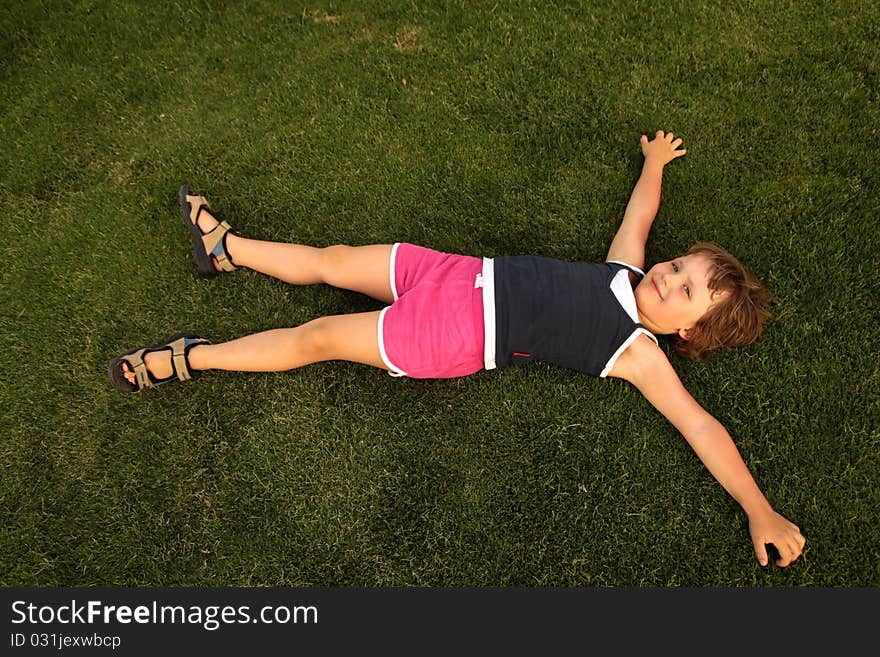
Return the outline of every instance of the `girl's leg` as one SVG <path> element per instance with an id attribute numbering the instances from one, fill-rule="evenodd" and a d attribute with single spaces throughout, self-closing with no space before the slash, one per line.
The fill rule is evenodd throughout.
<path id="1" fill-rule="evenodd" d="M 190 348 L 188 362 L 191 370 L 215 369 L 254 372 L 283 371 L 322 361 L 341 360 L 361 363 L 387 370 L 379 353 L 377 329 L 380 311 L 323 317 L 294 328 L 276 329 L 250 335 L 224 343 L 200 345 Z M 143 359 L 149 371 L 157 378 L 164 378 L 173 374 L 170 349 L 147 353 Z M 128 380 L 134 384 L 134 376 L 124 363 L 123 370 Z"/>
<path id="2" fill-rule="evenodd" d="M 303 285 L 322 283 L 362 293 L 386 303 L 391 303 L 393 299 L 390 282 L 390 257 L 392 245 L 372 245 L 355 247 L 339 245 L 321 248 L 297 244 L 260 241 L 229 234 L 226 238 L 227 252 L 235 265 L 246 267 L 292 284 Z M 218 223 L 206 207 L 199 216 L 198 224 L 203 233 L 209 232 Z"/>

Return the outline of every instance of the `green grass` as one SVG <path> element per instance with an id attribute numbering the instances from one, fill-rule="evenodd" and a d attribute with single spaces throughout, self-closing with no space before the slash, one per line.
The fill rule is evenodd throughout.
<path id="1" fill-rule="evenodd" d="M 880 494 L 878 277 L 880 8 L 875 2 L 307 2 L 82 2 L 5 2 L 0 10 L 0 431 L 0 585 L 732 586 L 880 586 Z M 177 208 L 177 189 L 188 181 L 245 235 L 318 244 L 406 241 L 477 256 L 530 253 L 575 260 L 603 259 L 641 165 L 638 137 L 660 128 L 682 136 L 690 153 L 667 168 L 661 211 L 649 243 L 649 262 L 677 255 L 698 239 L 719 242 L 738 255 L 775 292 L 777 317 L 759 344 L 697 364 L 673 360 L 688 390 L 729 429 L 771 504 L 801 527 L 808 541 L 804 557 L 788 569 L 761 568 L 753 556 L 746 519 L 673 428 L 631 386 L 540 364 L 445 381 L 398 380 L 366 367 L 335 362 L 271 375 L 207 373 L 197 381 L 128 397 L 109 387 L 105 368 L 117 353 L 188 328 L 219 341 L 324 315 L 379 308 L 356 294 L 319 287 L 293 288 L 248 271 L 204 281 L 196 276 Z"/>

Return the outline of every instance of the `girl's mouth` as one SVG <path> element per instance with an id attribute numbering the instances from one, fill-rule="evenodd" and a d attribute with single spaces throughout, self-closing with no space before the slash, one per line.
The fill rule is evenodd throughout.
<path id="1" fill-rule="evenodd" d="M 657 293 L 661 300 L 662 300 L 662 295 L 660 292 L 659 287 L 656 282 L 656 280 L 652 278 L 652 283 Z"/>

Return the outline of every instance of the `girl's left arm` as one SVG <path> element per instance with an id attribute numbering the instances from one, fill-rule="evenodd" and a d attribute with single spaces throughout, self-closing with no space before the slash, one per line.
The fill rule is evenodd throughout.
<path id="1" fill-rule="evenodd" d="M 674 134 L 657 131 L 654 139 L 650 141 L 646 135 L 642 135 L 640 141 L 644 159 L 641 174 L 631 194 L 621 223 L 607 253 L 606 260 L 621 261 L 639 268 L 644 268 L 646 242 L 659 208 L 664 166 L 674 159 L 685 154 L 688 150 L 681 148 L 682 138 L 674 138 Z"/>
<path id="2" fill-rule="evenodd" d="M 774 511 L 750 473 L 729 433 L 715 418 L 701 407 L 685 388 L 663 351 L 652 342 L 646 339 L 637 346 L 633 344 L 640 356 L 629 360 L 630 365 L 623 377 L 635 385 L 643 394 L 680 432 L 710 472 L 722 486 L 742 507 L 749 519 L 751 537 L 757 559 L 762 566 L 768 563 L 766 544 L 773 544 L 781 555 L 776 564 L 784 567 L 796 560 L 803 551 L 805 540 L 798 527 Z"/>

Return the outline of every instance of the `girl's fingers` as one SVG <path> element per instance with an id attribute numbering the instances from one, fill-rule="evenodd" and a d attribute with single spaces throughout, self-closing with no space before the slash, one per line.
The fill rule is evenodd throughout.
<path id="1" fill-rule="evenodd" d="M 798 551 L 790 545 L 787 545 L 785 553 L 782 556 L 785 563 L 782 565 L 786 566 L 792 563 L 797 560 L 798 555 Z"/>
<path id="2" fill-rule="evenodd" d="M 670 144 L 674 148 L 676 148 L 682 144 L 683 141 L 680 137 Z"/>
<path id="3" fill-rule="evenodd" d="M 754 546 L 755 554 L 761 566 L 766 566 L 769 562 L 767 550 L 763 540 L 760 540 L 756 542 L 755 541 Z"/>

